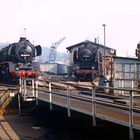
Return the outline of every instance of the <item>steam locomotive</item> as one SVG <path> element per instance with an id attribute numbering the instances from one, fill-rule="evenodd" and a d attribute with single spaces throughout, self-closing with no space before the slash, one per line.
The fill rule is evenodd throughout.
<path id="1" fill-rule="evenodd" d="M 71 54 L 71 65 L 69 69 L 69 75 L 74 75 L 77 80 L 84 81 L 91 81 L 100 76 L 104 74 L 103 72 L 104 70 L 104 61 L 105 57 L 104 56 L 104 52 L 107 56 L 111 56 L 113 55 L 109 52 L 112 51 L 111 48 L 107 47 L 105 47 L 95 42 L 96 43 L 89 41 L 85 41 L 80 43 L 79 43 L 75 45 L 71 46 L 67 48 L 70 52 Z M 115 54 L 116 53 L 112 54 L 115 55 Z"/>
<path id="2" fill-rule="evenodd" d="M 100 52 L 99 52 L 97 47 L 91 47 L 87 45 L 83 46 L 85 47 L 79 48 L 78 47 L 78 52 L 76 49 L 74 52 L 74 57 L 73 55 L 74 59 L 75 67 L 74 74 L 78 79 L 82 80 L 86 79 L 87 80 L 91 80 L 91 78 L 98 76 L 101 72 L 102 74 L 102 56 Z"/>
<path id="3" fill-rule="evenodd" d="M 30 41 L 23 37 L 21 37 L 19 41 L 20 42 L 9 44 L 9 45 L 5 47 L 0 50 L 0 82 L 3 83 L 18 83 L 19 79 L 19 77 L 28 77 L 35 78 L 37 75 L 39 71 L 39 65 L 37 62 L 33 62 L 36 56 L 40 56 L 42 52 L 41 46 L 40 45 L 36 46 L 33 45 Z"/>

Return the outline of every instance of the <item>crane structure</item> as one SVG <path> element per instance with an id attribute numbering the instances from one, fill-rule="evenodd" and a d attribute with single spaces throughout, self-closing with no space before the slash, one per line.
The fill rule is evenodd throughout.
<path id="1" fill-rule="evenodd" d="M 49 59 L 49 63 L 55 63 L 56 57 L 56 51 L 59 44 L 63 42 L 62 41 L 67 37 L 63 37 L 63 38 L 59 40 L 56 42 L 52 43 L 51 47 L 50 45 Z"/>

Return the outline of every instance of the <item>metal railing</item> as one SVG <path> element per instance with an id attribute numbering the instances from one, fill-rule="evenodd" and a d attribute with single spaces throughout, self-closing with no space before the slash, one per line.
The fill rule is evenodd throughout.
<path id="1" fill-rule="evenodd" d="M 36 99 L 36 103 L 38 104 L 37 97 L 38 99 L 38 81 L 35 80 L 35 78 L 20 78 L 19 81 L 19 92 L 22 96 L 24 101 L 25 100 L 28 99 L 30 97 L 31 99 L 31 97 Z M 27 85 L 29 81 L 30 83 L 31 87 L 30 89 Z M 31 92 L 31 94 L 28 93 Z"/>
<path id="2" fill-rule="evenodd" d="M 96 117 L 98 116 L 96 112 L 97 108 L 97 104 L 102 105 L 109 107 L 118 108 L 118 109 L 127 110 L 129 113 L 129 120 L 128 124 L 129 128 L 129 137 L 130 139 L 134 139 L 134 134 L 133 130 L 134 122 L 134 117 L 133 113 L 135 112 L 139 113 L 140 111 L 140 110 L 139 106 L 134 106 L 134 94 L 135 92 L 140 93 L 140 91 L 139 89 L 129 88 L 123 88 L 107 87 L 83 84 L 67 82 L 57 82 L 58 84 L 55 82 L 49 81 L 47 82 L 46 80 L 46 86 L 41 86 L 47 88 L 45 89 L 40 89 L 40 91 L 44 91 L 49 94 L 49 97 L 50 109 L 52 109 L 52 95 L 55 95 L 67 98 L 67 110 L 69 118 L 71 115 L 71 99 L 80 100 L 87 102 L 92 104 L 92 111 L 91 113 L 93 122 L 93 126 L 96 126 Z M 111 90 L 112 91 L 116 90 L 119 91 L 127 91 L 129 94 L 129 96 L 127 96 L 128 102 L 129 103 L 125 105 L 114 103 L 108 102 L 96 99 L 97 94 L 98 95 L 101 95 L 101 93 L 97 93 L 96 90 L 96 89 L 100 89 L 99 88 L 104 90 L 107 89 Z M 76 88 L 78 88 L 82 89 L 82 88 L 86 89 L 91 90 L 91 98 L 77 95 L 72 95 L 71 92 L 71 87 Z M 106 95 L 106 94 L 103 96 L 112 97 L 117 97 L 113 95 Z M 122 96 L 118 97 L 121 99 L 126 99 L 126 97 Z M 59 91 L 59 93 L 56 89 L 62 88 Z"/>

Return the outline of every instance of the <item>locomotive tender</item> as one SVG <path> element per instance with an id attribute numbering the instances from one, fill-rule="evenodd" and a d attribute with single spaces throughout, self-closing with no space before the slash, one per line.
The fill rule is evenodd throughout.
<path id="1" fill-rule="evenodd" d="M 115 56 L 116 54 L 116 50 L 113 49 L 105 46 L 103 46 L 95 42 L 92 42 L 87 40 L 87 41 L 82 42 L 72 46 L 68 47 L 67 46 L 67 50 L 71 53 L 71 63 L 69 75 L 73 75 L 75 76 L 77 80 L 86 81 L 91 81 L 100 76 L 104 74 L 104 70 L 105 62 L 104 60 L 106 55 L 107 56 Z M 103 55 L 105 54 L 105 56 Z"/>
<path id="2" fill-rule="evenodd" d="M 39 64 L 36 63 L 38 62 L 33 62 L 36 56 L 40 56 L 42 52 L 41 46 L 40 45 L 36 46 L 33 45 L 30 41 L 23 37 L 21 37 L 19 41 L 20 42 L 9 44 L 9 45 L 5 47 L 0 50 L 0 82 L 5 83 L 18 83 L 19 76 L 20 77 L 31 77 L 35 78 L 36 77 L 39 70 Z"/>

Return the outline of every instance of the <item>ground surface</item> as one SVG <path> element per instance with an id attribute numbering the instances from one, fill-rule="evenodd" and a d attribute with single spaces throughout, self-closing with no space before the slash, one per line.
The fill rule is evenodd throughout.
<path id="1" fill-rule="evenodd" d="M 45 139 L 48 140 L 129 140 L 129 129 L 126 127 L 122 126 L 98 119 L 97 120 L 97 126 L 95 127 L 92 126 L 92 120 L 91 116 L 86 115 L 81 113 L 78 113 L 74 111 L 71 112 L 71 117 L 67 117 L 67 110 L 56 106 L 53 106 L 53 110 L 49 110 L 49 106 L 40 106 L 32 115 L 35 113 L 37 115 L 35 116 L 37 120 L 41 120 L 40 125 L 46 127 L 47 132 L 46 130 Z M 134 133 L 135 137 L 135 140 L 140 140 L 140 131 L 136 131 L 135 129 Z"/>
<path id="2" fill-rule="evenodd" d="M 14 115 L 8 115 L 0 116 L 0 140 L 129 140 L 129 129 L 126 127 L 118 125 L 98 119 L 97 120 L 97 126 L 95 127 L 92 126 L 92 120 L 91 116 L 86 115 L 72 111 L 71 113 L 71 117 L 67 117 L 67 111 L 66 109 L 55 106 L 53 106 L 53 110 L 49 110 L 49 106 L 47 105 L 41 105 L 32 112 L 31 111 L 30 116 L 19 116 L 18 114 Z M 135 139 L 136 140 L 140 140 L 140 131 L 134 131 Z"/>
<path id="3" fill-rule="evenodd" d="M 36 125 L 36 121 L 32 118 L 28 116 L 20 116 L 17 114 L 13 114 L 15 115 L 8 115 L 0 116 L 0 140 L 43 140 L 43 136 L 45 135 L 46 131 L 43 127 L 37 127 Z"/>

